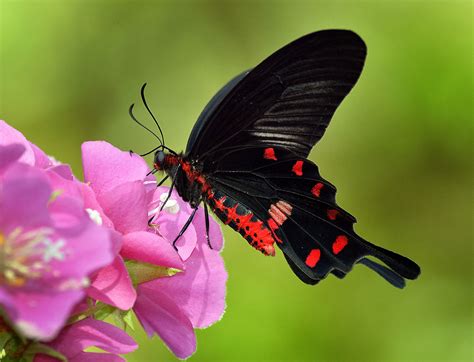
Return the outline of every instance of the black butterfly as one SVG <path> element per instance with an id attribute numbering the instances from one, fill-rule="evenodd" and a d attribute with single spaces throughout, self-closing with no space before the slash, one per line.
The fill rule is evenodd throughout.
<path id="1" fill-rule="evenodd" d="M 342 279 L 357 262 L 366 265 L 395 286 L 401 288 L 406 284 L 404 278 L 415 279 L 420 273 L 419 266 L 407 258 L 368 242 L 356 234 L 353 228 L 356 219 L 336 204 L 335 198 L 336 188 L 320 176 L 317 165 L 306 158 L 312 148 L 322 137 L 336 109 L 355 84 L 362 70 L 366 54 L 366 46 L 360 37 L 351 31 L 341 30 L 324 30 L 301 37 L 277 51 L 253 69 L 236 76 L 216 94 L 202 112 L 191 133 L 185 152 L 178 154 L 164 145 L 164 137 L 158 124 L 160 145 L 149 153 L 154 152 L 154 172 L 162 170 L 172 178 L 172 186 L 196 211 L 199 204 L 204 203 L 208 231 L 207 204 L 218 218 L 238 232 L 255 248 L 267 255 L 275 255 L 275 243 L 283 252 L 293 272 L 305 283 L 316 284 L 330 273 Z M 183 234 L 193 217 L 194 212 L 175 241 Z M 365 257 L 374 257 L 382 261 L 386 267 Z M 149 112 L 153 116 L 146 103 L 142 89 L 142 99 Z"/>

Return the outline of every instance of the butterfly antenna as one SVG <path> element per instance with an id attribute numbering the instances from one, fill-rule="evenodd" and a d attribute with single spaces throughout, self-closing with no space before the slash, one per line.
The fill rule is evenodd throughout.
<path id="1" fill-rule="evenodd" d="M 157 120 L 152 112 L 149 107 L 146 101 L 145 96 L 145 88 L 147 84 L 148 83 L 144 83 L 141 89 L 141 95 L 142 101 L 148 112 L 153 119 L 160 133 L 161 137 L 163 141 L 162 143 L 164 146 L 165 142 L 165 141 L 163 133 L 161 128 Z"/>
<path id="2" fill-rule="evenodd" d="M 132 104 L 129 109 L 129 114 L 132 119 L 139 125 L 145 129 L 157 138 L 161 144 L 162 145 L 163 145 L 163 141 L 162 140 L 158 135 L 143 124 L 139 121 L 137 119 L 133 113 L 133 110 L 134 104 Z"/>
<path id="3" fill-rule="evenodd" d="M 142 157 L 146 156 L 154 152 L 163 146 L 161 146 L 161 145 L 157 147 L 156 147 L 149 151 L 145 153 L 139 155 Z"/>

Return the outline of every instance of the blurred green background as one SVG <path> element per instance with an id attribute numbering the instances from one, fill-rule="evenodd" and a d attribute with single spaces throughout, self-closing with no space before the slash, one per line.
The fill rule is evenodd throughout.
<path id="1" fill-rule="evenodd" d="M 472 208 L 472 2 L 451 1 L 165 1 L 0 1 L 1 43 L 0 116 L 57 159 L 72 164 L 77 175 L 81 175 L 80 144 L 89 139 L 104 139 L 122 148 L 143 152 L 154 147 L 154 138 L 128 120 L 127 108 L 133 102 L 138 102 L 140 85 L 148 81 L 148 100 L 160 118 L 169 146 L 178 151 L 184 149 L 188 134 L 202 108 L 218 88 L 237 73 L 252 66 L 283 45 L 306 33 L 325 28 L 347 28 L 358 32 L 368 45 L 368 57 L 361 79 L 335 115 L 328 131 L 311 155 L 325 177 L 338 186 L 338 203 L 358 217 L 357 231 L 367 239 L 411 257 L 422 266 L 422 276 L 400 292 L 360 265 L 343 281 L 332 277 L 314 288 L 302 284 L 292 274 L 282 257 L 265 258 L 230 229 L 225 229 L 226 247 L 223 254 L 229 274 L 227 310 L 222 320 L 208 330 L 198 331 L 198 350 L 191 361 L 255 360 L 308 361 L 451 361 L 472 360 L 472 250 L 473 241 Z M 136 334 L 141 347 L 128 361 L 175 361 L 159 339 L 147 340 L 141 332 Z M 146 120 L 140 106 L 136 114 Z"/>

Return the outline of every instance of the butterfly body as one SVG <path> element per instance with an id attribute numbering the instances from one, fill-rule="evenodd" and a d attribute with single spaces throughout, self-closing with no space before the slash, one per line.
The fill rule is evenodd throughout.
<path id="1" fill-rule="evenodd" d="M 164 171 L 173 177 L 178 194 L 194 208 L 202 202 L 206 202 L 219 219 L 226 225 L 228 225 L 238 232 L 254 247 L 266 255 L 275 255 L 275 250 L 273 246 L 275 241 L 275 237 L 271 229 L 255 216 L 253 212 L 244 205 L 221 192 L 218 187 L 213 187 L 208 181 L 206 176 L 200 170 L 196 169 L 197 162 L 185 159 L 182 154 L 175 155 L 171 154 L 165 154 L 162 162 L 155 160 L 155 169 Z"/>
<path id="2" fill-rule="evenodd" d="M 165 171 L 173 180 L 172 185 L 183 199 L 195 209 L 202 203 L 208 205 L 221 221 L 240 233 L 252 246 L 266 255 L 275 255 L 275 246 L 281 249 L 293 272 L 305 283 L 316 284 L 330 273 L 341 279 L 358 263 L 365 265 L 397 287 L 405 286 L 404 278 L 415 279 L 420 271 L 418 265 L 409 259 L 370 243 L 359 236 L 354 230 L 355 218 L 335 203 L 336 187 L 321 177 L 317 165 L 307 158 L 313 146 L 321 139 L 336 109 L 355 84 L 362 70 L 366 53 L 365 44 L 355 33 L 343 30 L 327 30 L 306 35 L 277 51 L 253 69 L 236 76 L 218 92 L 204 109 L 192 131 L 185 152 L 179 154 L 160 150 L 155 153 L 155 169 Z M 366 257 L 377 258 L 386 265 L 381 265 Z"/>

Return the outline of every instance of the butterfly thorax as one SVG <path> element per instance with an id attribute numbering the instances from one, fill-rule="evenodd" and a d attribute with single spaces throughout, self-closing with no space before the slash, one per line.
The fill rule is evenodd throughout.
<path id="1" fill-rule="evenodd" d="M 193 208 L 197 206 L 203 199 L 203 195 L 208 191 L 209 187 L 203 174 L 193 166 L 193 162 L 185 158 L 182 153 L 178 154 L 165 153 L 162 151 L 158 151 L 155 155 L 154 167 L 156 170 L 163 171 L 171 177 L 178 193 L 183 199 L 185 201 L 190 203 Z"/>

